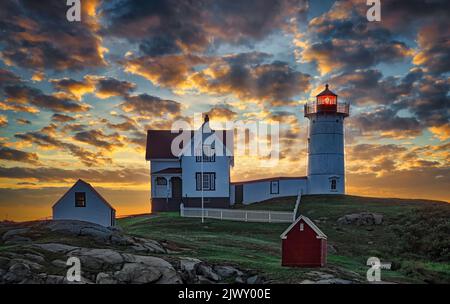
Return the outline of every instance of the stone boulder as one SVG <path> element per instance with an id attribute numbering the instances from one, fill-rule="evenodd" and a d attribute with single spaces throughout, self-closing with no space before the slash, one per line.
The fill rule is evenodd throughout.
<path id="1" fill-rule="evenodd" d="M 17 229 L 13 229 L 6 232 L 2 235 L 2 239 L 3 241 L 7 241 L 13 238 L 22 237 L 21 235 L 27 233 L 31 229 L 27 228 L 19 228 Z"/>
<path id="2" fill-rule="evenodd" d="M 235 276 L 243 276 L 243 272 L 231 266 L 214 266 L 214 271 L 220 276 L 224 278 L 227 278 Z"/>
<path id="3" fill-rule="evenodd" d="M 139 263 L 126 263 L 120 271 L 118 271 L 114 274 L 114 278 L 120 283 L 142 284 L 147 283 L 152 283 L 158 280 L 162 277 L 162 273 L 155 267 Z"/>

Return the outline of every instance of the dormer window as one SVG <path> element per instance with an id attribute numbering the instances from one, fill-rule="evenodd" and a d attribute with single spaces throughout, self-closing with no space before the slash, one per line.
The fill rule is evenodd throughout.
<path id="1" fill-rule="evenodd" d="M 203 148 L 203 162 L 215 162 L 215 151 L 214 146 L 208 145 L 204 145 Z M 196 154 L 196 162 L 202 162 L 202 155 L 201 157 L 202 151 L 199 149 Z"/>

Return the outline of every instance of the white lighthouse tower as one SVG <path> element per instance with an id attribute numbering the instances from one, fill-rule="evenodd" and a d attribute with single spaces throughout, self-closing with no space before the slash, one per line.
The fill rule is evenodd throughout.
<path id="1" fill-rule="evenodd" d="M 305 105 L 304 114 L 309 120 L 308 149 L 308 194 L 345 194 L 345 188 L 344 133 L 344 120 L 349 114 L 349 105 L 345 103 L 338 103 L 338 96 L 329 90 L 327 84 L 325 90 L 316 96 L 316 101 Z"/>

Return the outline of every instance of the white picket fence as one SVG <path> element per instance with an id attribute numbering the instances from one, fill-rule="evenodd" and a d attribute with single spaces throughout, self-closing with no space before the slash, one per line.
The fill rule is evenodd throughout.
<path id="1" fill-rule="evenodd" d="M 297 211 L 301 198 L 301 191 L 297 197 L 295 208 L 293 212 L 268 211 L 260 210 L 231 209 L 201 208 L 186 208 L 182 203 L 180 206 L 180 213 L 181 217 L 201 218 L 203 213 L 204 218 L 207 218 L 223 220 L 229 220 L 251 222 L 282 223 L 290 223 L 295 221 Z"/>

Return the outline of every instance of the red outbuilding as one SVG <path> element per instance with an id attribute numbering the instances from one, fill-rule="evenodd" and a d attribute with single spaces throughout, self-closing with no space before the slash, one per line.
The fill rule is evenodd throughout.
<path id="1" fill-rule="evenodd" d="M 301 267 L 322 267 L 326 265 L 327 249 L 327 236 L 308 218 L 302 215 L 297 220 L 286 229 L 281 236 L 282 242 L 282 266 Z"/>

